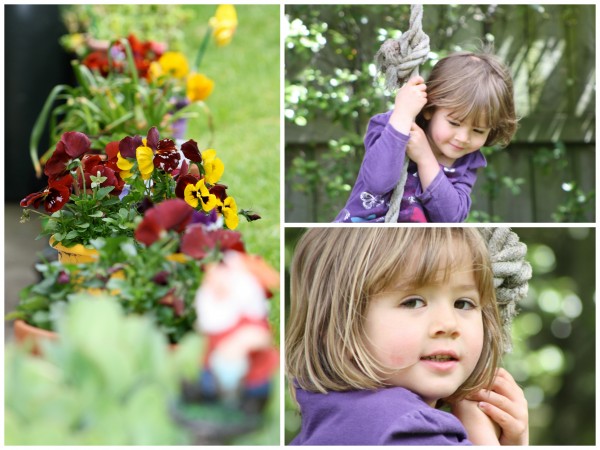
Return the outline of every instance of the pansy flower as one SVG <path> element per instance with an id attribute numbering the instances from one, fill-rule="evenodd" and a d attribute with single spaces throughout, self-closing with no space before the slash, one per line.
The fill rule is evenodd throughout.
<path id="1" fill-rule="evenodd" d="M 182 237 L 181 244 L 181 251 L 185 254 L 195 259 L 202 259 L 215 249 L 222 251 L 233 250 L 245 252 L 244 244 L 241 239 L 241 234 L 238 232 L 222 229 L 208 231 L 203 224 L 195 224 L 188 227 Z"/>
<path id="2" fill-rule="evenodd" d="M 109 193 L 112 195 L 118 195 L 122 192 L 124 185 L 124 181 L 118 177 L 114 170 L 113 171 L 99 155 L 85 155 L 82 159 L 82 164 L 84 172 L 86 187 L 89 189 L 92 183 L 91 176 L 99 176 L 107 178 L 99 186 L 104 187 L 112 186 L 115 188 Z M 79 179 L 78 182 L 80 188 L 83 188 L 83 180 Z"/>
<path id="3" fill-rule="evenodd" d="M 189 74 L 189 66 L 186 58 L 184 54 L 180 52 L 169 51 L 166 52 L 159 58 L 158 63 L 160 70 L 155 66 L 152 70 L 153 76 L 156 76 L 158 72 L 160 75 L 164 74 L 172 76 L 179 79 L 183 79 Z"/>
<path id="4" fill-rule="evenodd" d="M 57 144 L 55 150 L 45 165 L 44 173 L 51 179 L 60 178 L 68 172 L 69 166 L 73 159 L 79 158 L 90 150 L 91 146 L 90 140 L 85 134 L 78 132 L 66 132 L 61 136 L 61 140 Z"/>
<path id="5" fill-rule="evenodd" d="M 154 169 L 154 151 L 158 147 L 159 137 L 158 131 L 155 126 L 149 129 L 146 139 L 139 136 L 126 137 L 119 141 L 119 151 L 117 155 L 117 166 L 122 171 L 121 178 L 126 179 L 132 175 L 132 171 L 135 162 L 128 160 L 134 158 L 137 160 L 139 170 L 144 180 L 149 180 Z"/>
<path id="6" fill-rule="evenodd" d="M 169 230 L 173 230 L 179 233 L 183 231 L 192 219 L 192 215 L 194 210 L 181 199 L 169 199 L 147 210 L 143 219 L 137 227 L 135 233 L 136 240 L 148 246 L 158 240 Z"/>
<path id="7" fill-rule="evenodd" d="M 216 158 L 216 150 L 210 149 L 201 152 L 206 181 L 212 185 L 219 181 L 224 172 L 224 165 L 220 158 Z"/>
<path id="8" fill-rule="evenodd" d="M 210 193 L 205 183 L 205 179 L 201 178 L 196 184 L 189 184 L 185 187 L 184 194 L 184 198 L 185 202 L 194 208 L 198 208 L 199 203 L 204 211 L 208 212 L 218 205 L 218 201 L 215 195 Z"/>
<path id="9" fill-rule="evenodd" d="M 203 74 L 197 73 L 193 73 L 188 76 L 186 83 L 186 96 L 191 102 L 202 101 L 209 97 L 212 92 L 214 88 L 214 81 L 209 78 Z"/>
<path id="10" fill-rule="evenodd" d="M 175 145 L 174 141 L 170 139 L 161 139 L 158 143 L 155 155 L 153 161 L 154 168 L 159 169 L 167 173 L 172 174 L 178 167 L 180 159 L 180 154 Z"/>
<path id="11" fill-rule="evenodd" d="M 180 175 L 177 181 L 175 189 L 175 196 L 185 200 L 185 189 L 189 184 L 196 185 L 200 178 L 196 176 L 189 173 L 185 175 Z"/>
<path id="12" fill-rule="evenodd" d="M 213 36 L 218 46 L 224 46 L 230 43 L 236 30 L 238 23 L 236 11 L 234 6 L 230 4 L 223 4 L 218 6 L 214 17 L 210 18 L 209 23 L 213 30 Z"/>
<path id="13" fill-rule="evenodd" d="M 32 206 L 37 209 L 43 203 L 45 210 L 50 213 L 53 213 L 61 209 L 68 201 L 70 197 L 73 178 L 69 173 L 67 175 L 59 179 L 50 180 L 47 188 L 40 192 L 30 194 L 20 202 L 20 206 L 25 207 Z"/>
<path id="14" fill-rule="evenodd" d="M 149 180 L 154 169 L 154 153 L 152 149 L 146 145 L 146 139 L 144 139 L 143 144 L 136 149 L 136 159 L 138 163 L 138 167 L 143 180 Z"/>
<path id="15" fill-rule="evenodd" d="M 237 211 L 237 206 L 235 201 L 233 197 L 227 197 L 218 208 L 223 216 L 225 220 L 225 224 L 230 230 L 236 229 L 239 223 L 239 219 Z"/>
<path id="16" fill-rule="evenodd" d="M 198 148 L 197 142 L 191 139 L 181 145 L 181 150 L 185 157 L 189 160 L 193 162 L 202 162 L 202 157 Z"/>

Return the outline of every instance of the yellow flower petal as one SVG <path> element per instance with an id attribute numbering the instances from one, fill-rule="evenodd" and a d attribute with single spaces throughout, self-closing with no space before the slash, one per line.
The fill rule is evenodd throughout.
<path id="1" fill-rule="evenodd" d="M 138 167 L 142 176 L 143 180 L 148 180 L 151 176 L 154 169 L 154 161 L 153 163 L 154 155 L 152 149 L 143 145 L 136 148 L 136 158 L 138 163 Z"/>
<path id="2" fill-rule="evenodd" d="M 184 54 L 180 52 L 169 51 L 164 53 L 159 59 L 158 62 L 160 65 L 164 74 L 168 74 L 176 78 L 181 79 L 185 78 L 189 72 L 189 66 L 186 58 Z"/>
<path id="3" fill-rule="evenodd" d="M 185 202 L 194 208 L 197 208 L 199 201 L 197 196 L 197 192 L 198 190 L 195 185 L 190 183 L 186 187 L 184 191 L 184 198 Z"/>
<path id="4" fill-rule="evenodd" d="M 224 172 L 224 164 L 220 159 L 216 157 L 216 151 L 213 149 L 209 149 L 202 152 L 203 167 L 204 167 L 206 181 L 210 184 L 213 185 L 219 181 Z"/>
<path id="5" fill-rule="evenodd" d="M 192 102 L 201 101 L 207 98 L 212 92 L 214 88 L 214 81 L 202 74 L 193 73 L 188 76 L 186 90 L 186 94 L 188 99 Z"/>
<path id="6" fill-rule="evenodd" d="M 239 218 L 237 212 L 237 206 L 235 201 L 233 197 L 228 197 L 223 201 L 222 213 L 225 219 L 225 224 L 230 230 L 236 229 L 239 223 Z"/>
<path id="7" fill-rule="evenodd" d="M 122 180 L 126 180 L 128 178 L 132 176 L 131 170 L 134 165 L 134 162 L 132 162 L 127 159 L 122 157 L 119 151 L 117 154 L 117 167 L 122 170 L 119 174 Z"/>
<path id="8" fill-rule="evenodd" d="M 148 78 L 152 81 L 158 81 L 161 76 L 163 75 L 163 71 L 162 67 L 158 61 L 153 61 L 150 65 L 148 71 Z"/>
<path id="9" fill-rule="evenodd" d="M 214 16 L 209 20 L 209 24 L 213 29 L 213 36 L 218 46 L 223 46 L 230 43 L 236 30 L 238 23 L 236 11 L 234 6 L 229 4 L 223 4 L 218 7 Z"/>

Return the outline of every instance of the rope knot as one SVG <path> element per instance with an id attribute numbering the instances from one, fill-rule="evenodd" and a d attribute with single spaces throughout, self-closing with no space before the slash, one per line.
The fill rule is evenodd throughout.
<path id="1" fill-rule="evenodd" d="M 430 50 L 428 35 L 424 33 L 422 27 L 423 5 L 412 5 L 408 31 L 404 31 L 398 39 L 389 39 L 384 42 L 375 56 L 375 60 L 378 70 L 386 75 L 386 89 L 393 90 L 399 87 L 413 75 L 418 75 L 418 67 L 426 61 Z"/>
<path id="2" fill-rule="evenodd" d="M 480 230 L 488 246 L 494 279 L 494 285 L 496 289 L 496 297 L 504 330 L 504 342 L 506 350 L 510 350 L 511 346 L 510 333 L 510 326 L 513 319 L 517 314 L 517 302 L 525 298 L 528 291 L 528 281 L 532 275 L 531 265 L 525 260 L 527 245 L 519 241 L 519 237 L 508 228 L 500 227 L 487 227 Z"/>

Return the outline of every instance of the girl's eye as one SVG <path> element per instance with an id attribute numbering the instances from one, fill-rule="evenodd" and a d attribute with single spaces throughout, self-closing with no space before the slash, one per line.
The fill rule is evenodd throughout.
<path id="1" fill-rule="evenodd" d="M 423 307 L 425 304 L 424 300 L 414 297 L 415 298 L 410 298 L 403 301 L 400 306 L 404 308 L 414 309 Z"/>
<path id="2" fill-rule="evenodd" d="M 455 308 L 463 310 L 470 310 L 475 309 L 477 308 L 477 304 L 473 301 L 468 299 L 458 299 L 460 300 L 456 300 L 454 304 Z"/>
<path id="3" fill-rule="evenodd" d="M 448 120 L 450 121 L 448 121 L 451 126 L 458 126 L 461 125 L 457 122 L 453 121 Z"/>
<path id="4" fill-rule="evenodd" d="M 484 134 L 484 130 L 479 129 L 475 129 L 474 132 L 480 134 Z"/>

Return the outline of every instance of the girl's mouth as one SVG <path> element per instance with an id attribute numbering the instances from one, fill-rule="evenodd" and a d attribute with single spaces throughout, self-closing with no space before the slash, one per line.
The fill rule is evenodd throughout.
<path id="1" fill-rule="evenodd" d="M 443 362 L 446 361 L 457 361 L 455 360 L 457 359 L 450 355 L 433 355 L 429 356 L 426 356 L 421 358 L 422 360 L 435 361 Z"/>

